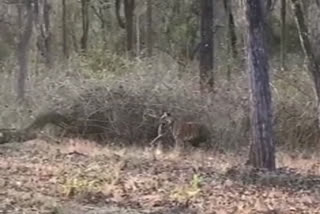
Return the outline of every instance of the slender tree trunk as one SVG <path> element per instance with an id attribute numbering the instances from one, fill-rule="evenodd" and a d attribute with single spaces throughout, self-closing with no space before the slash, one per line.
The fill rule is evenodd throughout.
<path id="1" fill-rule="evenodd" d="M 75 26 L 71 25 L 69 26 L 68 27 L 68 32 L 71 38 L 72 46 L 73 46 L 73 50 L 77 53 L 79 53 L 81 51 L 80 49 L 81 45 L 79 48 L 80 42 L 79 44 L 78 39 L 77 35 L 78 35 L 76 31 Z M 73 23 L 77 22 L 81 17 L 79 17 L 77 13 L 70 13 L 70 20 L 71 18 L 70 22 Z M 70 49 L 70 46 L 69 47 Z"/>
<path id="2" fill-rule="evenodd" d="M 238 53 L 236 45 L 237 43 L 237 37 L 236 33 L 234 17 L 233 15 L 231 3 L 233 3 L 229 0 L 224 0 L 224 5 L 227 15 L 228 33 L 228 45 L 232 48 L 230 48 L 232 53 L 232 57 L 235 58 L 237 57 Z"/>
<path id="3" fill-rule="evenodd" d="M 17 73 L 17 96 L 18 100 L 23 101 L 25 97 L 25 85 L 26 79 L 28 72 L 28 49 L 30 41 L 32 35 L 33 21 L 33 14 L 32 5 L 30 0 L 29 0 L 25 2 L 25 7 L 27 11 L 27 16 L 25 26 L 23 26 L 23 20 L 20 20 L 21 24 L 21 28 L 23 28 L 19 34 L 18 38 L 17 51 L 17 57 L 19 68 L 18 72 Z M 18 15 L 21 19 L 23 10 L 21 8 L 17 10 L 21 13 Z M 18 8 L 20 7 L 19 5 Z"/>
<path id="4" fill-rule="evenodd" d="M 115 2 L 116 16 L 120 27 L 127 29 L 126 30 L 126 48 L 129 54 L 133 55 L 134 37 L 134 14 L 135 4 L 135 0 L 115 0 L 117 1 Z M 125 22 L 122 21 L 120 14 L 121 2 L 123 1 L 124 5 Z"/>
<path id="5" fill-rule="evenodd" d="M 40 3 L 38 2 L 42 0 L 33 0 L 34 4 L 33 8 L 35 9 L 33 9 L 34 15 L 34 19 L 36 23 L 37 24 L 39 17 L 40 12 L 39 5 Z"/>
<path id="6" fill-rule="evenodd" d="M 42 35 L 44 42 L 44 54 L 46 62 L 46 64 L 48 67 L 52 67 L 52 61 L 51 44 L 51 40 L 52 34 L 51 36 L 51 31 L 50 26 L 51 28 L 50 19 L 50 14 L 51 6 L 48 2 L 48 0 L 43 0 L 43 16 L 44 24 L 42 28 Z"/>
<path id="7" fill-rule="evenodd" d="M 259 168 L 265 168 L 271 170 L 275 169 L 275 150 L 272 126 L 272 105 L 271 92 L 269 84 L 269 76 L 268 72 L 269 68 L 268 55 L 266 47 L 265 28 L 265 10 L 263 2 L 265 0 L 246 0 L 246 16 L 248 24 L 248 36 L 247 40 L 248 54 L 248 69 L 250 78 L 251 96 L 251 133 L 251 144 L 248 163 L 254 167 Z"/>
<path id="8" fill-rule="evenodd" d="M 63 54 L 66 59 L 68 56 L 67 38 L 67 25 L 66 21 L 67 17 L 66 0 L 62 0 L 62 36 L 63 50 Z"/>
<path id="9" fill-rule="evenodd" d="M 23 27 L 23 20 L 22 16 L 23 17 L 22 7 L 19 3 L 16 7 L 17 7 L 17 14 L 18 12 L 17 20 L 17 25 L 18 23 L 19 33 Z"/>
<path id="10" fill-rule="evenodd" d="M 50 21 L 50 13 L 51 7 L 47 0 L 34 0 L 34 22 L 36 27 L 37 39 L 37 46 L 39 51 L 41 55 L 44 59 L 47 67 L 51 67 L 52 66 L 51 45 L 51 40 L 52 34 L 51 36 Z"/>
<path id="11" fill-rule="evenodd" d="M 125 24 L 127 35 L 127 50 L 128 52 L 134 54 L 132 53 L 134 41 L 134 15 L 135 1 L 133 0 L 124 0 L 124 4 L 125 16 L 126 24 Z"/>
<path id="12" fill-rule="evenodd" d="M 286 27 L 286 0 L 281 0 L 281 54 L 280 58 L 281 62 L 281 70 L 285 70 L 286 54 L 286 43 L 287 35 L 286 37 L 287 32 Z"/>
<path id="13" fill-rule="evenodd" d="M 91 0 L 81 0 L 82 18 L 82 23 L 83 33 L 81 39 L 81 48 L 83 52 L 85 52 L 87 51 L 87 47 L 89 32 L 89 1 Z"/>
<path id="14" fill-rule="evenodd" d="M 93 5 L 92 4 L 90 8 L 91 8 L 93 12 L 99 20 L 100 22 L 101 28 L 100 33 L 101 31 L 101 38 L 104 43 L 104 47 L 106 47 L 107 43 L 106 36 L 107 31 L 106 30 L 106 24 L 107 26 L 105 15 L 106 11 L 105 6 L 101 5 L 100 5 L 97 7 L 96 7 Z"/>
<path id="15" fill-rule="evenodd" d="M 235 24 L 233 15 L 232 11 L 232 7 L 231 3 L 233 3 L 229 0 L 223 0 L 225 11 L 227 15 L 227 27 L 228 25 L 227 34 L 228 34 L 226 38 L 227 40 L 227 52 L 228 56 L 227 69 L 227 80 L 230 81 L 231 79 L 231 70 L 232 66 L 231 65 L 233 61 L 234 58 L 235 60 L 238 54 L 238 53 L 236 45 L 237 43 L 237 38 L 235 30 Z"/>
<path id="16" fill-rule="evenodd" d="M 199 66 L 200 74 L 200 89 L 202 93 L 206 91 L 212 91 L 214 83 L 213 72 L 213 59 L 214 61 L 213 48 L 214 43 L 213 40 L 213 0 L 201 0 L 201 35 L 200 58 Z"/>
<path id="17" fill-rule="evenodd" d="M 136 16 L 136 55 L 139 56 L 140 54 L 140 16 Z"/>
<path id="18" fill-rule="evenodd" d="M 121 28 L 125 28 L 125 24 L 122 19 L 120 15 L 121 3 L 121 1 L 125 1 L 123 0 L 116 0 L 115 5 L 115 12 L 118 23 Z"/>
<path id="19" fill-rule="evenodd" d="M 303 11 L 300 2 L 297 0 L 291 0 L 295 18 L 299 33 L 301 45 L 307 58 L 308 64 L 308 68 L 312 75 L 315 87 L 315 90 L 317 102 L 318 121 L 319 129 L 320 127 L 320 74 L 319 65 L 317 61 L 308 36 L 308 29 L 304 19 Z"/>
<path id="20" fill-rule="evenodd" d="M 153 23 L 152 16 L 152 0 L 147 0 L 147 51 L 148 57 L 151 57 L 153 53 L 153 38 L 152 21 Z"/>

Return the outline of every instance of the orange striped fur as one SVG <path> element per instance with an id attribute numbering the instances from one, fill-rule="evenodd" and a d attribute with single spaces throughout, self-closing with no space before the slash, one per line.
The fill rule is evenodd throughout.
<path id="1" fill-rule="evenodd" d="M 158 136 L 163 135 L 164 135 L 166 129 L 169 129 L 175 142 L 175 146 L 180 148 L 186 146 L 186 144 L 190 144 L 194 146 L 198 146 L 201 142 L 207 141 L 209 138 L 209 132 L 207 128 L 207 127 L 200 123 L 187 121 L 179 120 L 175 118 L 169 113 L 165 112 L 160 118 L 160 124 L 158 130 Z"/>

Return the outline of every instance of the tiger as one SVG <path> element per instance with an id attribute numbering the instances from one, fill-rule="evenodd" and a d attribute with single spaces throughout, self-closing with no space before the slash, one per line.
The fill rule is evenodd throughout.
<path id="1" fill-rule="evenodd" d="M 210 136 L 208 128 L 204 125 L 202 123 L 187 121 L 180 120 L 172 116 L 172 114 L 165 111 L 160 118 L 158 130 L 158 135 L 152 143 L 154 144 L 156 141 L 162 138 L 169 133 L 170 133 L 174 140 L 175 147 L 178 149 L 183 149 L 187 146 L 191 145 L 197 147 L 202 143 L 209 140 L 209 136 Z"/>

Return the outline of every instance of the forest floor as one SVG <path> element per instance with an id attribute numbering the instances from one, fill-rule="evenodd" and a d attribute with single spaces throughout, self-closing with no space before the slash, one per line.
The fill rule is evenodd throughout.
<path id="1" fill-rule="evenodd" d="M 315 155 L 291 155 L 278 151 L 277 158 L 278 170 L 271 173 L 251 169 L 239 166 L 244 162 L 245 157 L 238 154 L 217 154 L 200 151 L 195 151 L 185 156 L 177 156 L 174 152 L 162 153 L 153 153 L 149 151 L 136 148 L 120 149 L 101 147 L 88 142 L 77 140 L 71 140 L 58 144 L 48 143 L 42 140 L 35 140 L 20 144 L 16 143 L 0 145 L 0 213 L 17 213 L 86 214 L 110 214 L 117 213 L 121 214 L 136 213 L 169 214 L 208 213 L 212 214 L 239 213 L 243 214 L 250 213 L 320 213 L 320 157 Z"/>

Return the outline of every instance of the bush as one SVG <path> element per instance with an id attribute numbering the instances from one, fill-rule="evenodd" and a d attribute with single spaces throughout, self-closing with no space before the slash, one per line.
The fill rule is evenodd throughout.
<path id="1" fill-rule="evenodd" d="M 65 65 L 49 72 L 44 70 L 31 73 L 30 78 L 28 96 L 29 103 L 21 108 L 11 99 L 15 92 L 4 88 L 10 89 L 14 76 L 4 73 L 1 88 L 6 92 L 2 94 L 0 107 L 2 126 L 6 128 L 20 128 L 25 127 L 42 113 L 51 112 L 57 112 L 71 120 L 68 128 L 54 130 L 56 135 L 72 136 L 76 135 L 96 140 L 102 143 L 112 143 L 130 145 L 147 145 L 157 134 L 158 117 L 165 111 L 169 111 L 176 116 L 186 118 L 203 123 L 209 128 L 211 135 L 211 146 L 229 149 L 238 149 L 249 144 L 249 116 L 247 76 L 242 73 L 237 74 L 237 78 L 228 81 L 221 80 L 219 75 L 226 73 L 220 69 L 216 74 L 216 93 L 210 97 L 201 98 L 198 88 L 198 80 L 194 71 L 189 71 L 182 77 L 178 77 L 173 63 L 168 61 L 154 64 L 146 64 L 140 61 L 129 61 L 122 58 L 120 69 L 125 72 L 114 72 L 116 69 L 115 65 L 109 65 L 114 69 L 108 74 L 109 66 L 105 65 L 106 74 L 98 77 L 91 74 L 85 61 L 79 66 L 79 57 L 74 57 Z M 306 73 L 299 68 L 295 68 L 289 73 L 275 74 L 272 86 L 274 102 L 275 129 L 276 139 L 278 144 L 292 147 L 313 145 L 317 139 L 317 129 L 315 125 L 316 114 L 314 107 L 313 97 L 308 95 L 312 94 L 312 84 Z M 171 65 L 171 69 L 165 68 L 161 65 Z M 88 64 L 92 63 L 89 58 Z M 122 65 L 128 63 L 126 67 Z"/>

